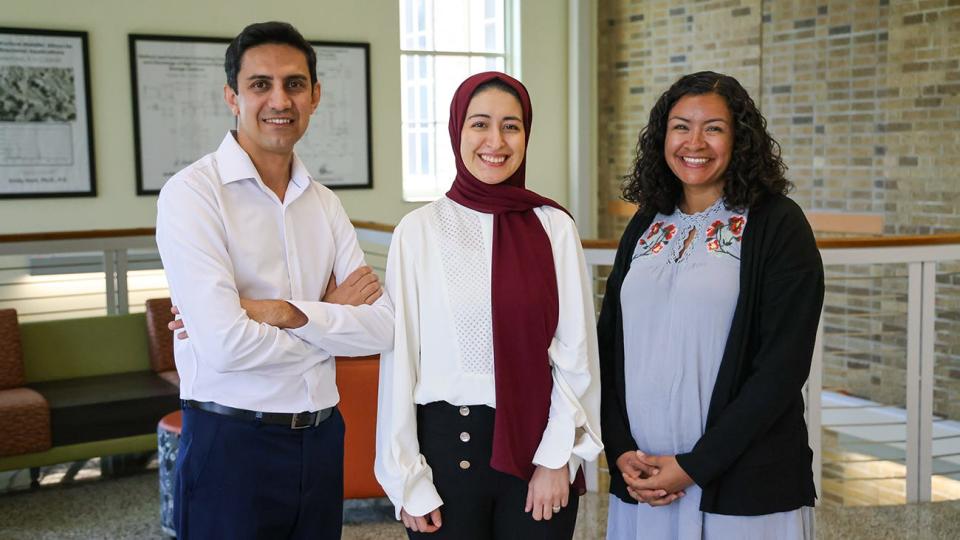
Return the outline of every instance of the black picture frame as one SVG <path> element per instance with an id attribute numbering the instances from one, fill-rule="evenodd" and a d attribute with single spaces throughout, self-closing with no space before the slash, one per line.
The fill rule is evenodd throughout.
<path id="1" fill-rule="evenodd" d="M 14 199 L 96 197 L 96 173 L 88 37 L 88 32 L 32 28 L 0 27 L 0 48 L 5 59 L 0 60 L 0 94 L 6 93 L 5 105 L 0 105 L 0 145 L 9 145 L 7 152 L 0 152 L 0 199 Z M 33 58 L 41 55 L 48 60 L 43 66 L 29 65 Z M 52 184 L 66 184 L 73 187 L 63 190 L 54 190 Z M 24 189 L 13 192 L 11 186 L 31 186 L 37 190 Z M 14 111 L 10 104 L 18 102 L 20 107 Z M 31 155 L 14 155 L 20 151 Z M 56 59 L 62 59 L 63 63 L 56 65 Z M 21 143 L 20 147 L 14 147 L 14 141 Z M 37 144 L 28 147 L 33 139 Z M 72 96 L 73 101 L 63 99 Z M 61 155 L 53 155 L 58 149 Z"/>
<path id="2" fill-rule="evenodd" d="M 217 148 L 227 129 L 232 129 L 234 121 L 222 99 L 225 77 L 223 71 L 223 56 L 231 39 L 217 37 L 150 34 L 128 34 L 133 113 L 137 195 L 152 196 L 158 194 L 164 182 L 174 173 Z M 310 40 L 318 54 L 318 77 L 323 87 L 323 97 L 307 131 L 295 150 L 316 180 L 333 189 L 369 189 L 373 187 L 372 128 L 370 88 L 370 43 Z M 324 113 L 325 98 L 330 101 L 328 86 L 340 85 L 340 81 L 331 80 L 327 85 L 320 71 L 321 53 L 341 55 L 348 50 L 362 59 L 362 66 L 347 66 L 355 76 L 362 76 L 362 81 L 352 81 L 355 86 L 362 83 L 362 91 L 342 92 L 339 98 L 352 100 L 345 109 L 362 112 L 362 141 L 351 139 L 350 152 L 335 154 L 355 156 L 357 146 L 364 154 L 358 175 L 363 177 L 358 181 L 332 181 L 323 177 L 327 167 L 322 158 L 321 144 L 311 145 L 311 137 L 323 137 L 315 134 L 322 121 L 316 117 Z M 167 149 L 157 150 L 158 141 L 172 141 L 185 147 L 179 151 Z M 163 100 L 162 96 L 171 96 L 175 107 Z M 158 80 L 154 86 L 145 80 L 150 77 Z M 335 108 L 339 111 L 344 109 L 342 101 Z M 175 84 L 170 83 L 171 77 L 182 82 Z M 188 95 L 191 88 L 195 88 L 195 96 Z M 196 138 L 186 143 L 182 140 Z"/>

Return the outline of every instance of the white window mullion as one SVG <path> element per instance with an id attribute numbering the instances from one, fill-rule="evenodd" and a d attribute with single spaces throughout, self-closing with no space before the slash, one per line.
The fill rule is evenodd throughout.
<path id="1" fill-rule="evenodd" d="M 447 39 L 448 34 L 438 37 L 438 32 L 465 32 L 459 25 L 442 24 L 438 21 L 437 0 L 399 0 L 401 36 L 402 87 L 407 95 L 402 98 L 403 114 L 402 139 L 405 144 L 403 175 L 403 197 L 409 201 L 432 200 L 442 196 L 454 178 L 445 131 L 446 120 L 437 103 L 451 98 L 438 92 L 438 59 L 445 58 L 441 83 L 444 93 L 448 92 L 454 76 L 461 71 L 471 73 L 499 68 L 516 76 L 517 62 L 511 58 L 513 45 L 510 13 L 516 8 L 514 0 L 495 0 L 493 14 L 488 9 L 488 0 L 467 0 L 454 9 L 466 9 L 465 15 L 467 39 L 464 50 L 437 50 L 437 43 L 455 49 L 464 45 L 462 40 Z M 492 48 L 487 39 L 492 26 L 494 39 L 503 41 Z M 450 16 L 448 4 L 444 4 L 444 21 Z"/>
<path id="2" fill-rule="evenodd" d="M 427 47 L 431 50 L 436 50 L 436 33 L 435 28 L 437 27 L 436 22 L 436 12 L 434 8 L 434 0 L 424 0 L 426 5 L 425 9 L 428 9 L 429 15 L 424 19 L 427 21 L 426 28 L 430 28 L 427 35 L 429 36 Z"/>
<path id="3" fill-rule="evenodd" d="M 506 71 L 516 78 L 521 79 L 521 65 L 520 61 L 521 49 L 521 42 L 519 33 L 520 25 L 520 0 L 505 0 L 502 5 L 504 26 L 505 66 Z"/>
<path id="4" fill-rule="evenodd" d="M 432 187 L 430 196 L 437 195 L 433 198 L 438 198 L 442 193 L 438 193 L 439 183 L 440 183 L 437 157 L 438 147 L 438 139 L 434 126 L 437 121 L 437 116 L 436 106 L 431 106 L 431 122 L 424 128 L 431 133 L 432 146 L 431 144 L 431 179 L 429 183 Z M 430 56 L 429 61 L 431 78 L 430 85 L 432 93 L 431 105 L 436 102 L 437 97 L 436 86 L 436 77 L 437 69 L 435 56 Z"/>

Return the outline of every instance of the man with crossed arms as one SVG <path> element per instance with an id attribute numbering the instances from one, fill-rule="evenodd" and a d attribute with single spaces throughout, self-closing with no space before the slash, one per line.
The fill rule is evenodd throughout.
<path id="1" fill-rule="evenodd" d="M 365 266 L 355 233 L 336 195 L 314 180 L 293 151 L 321 97 L 314 50 L 290 24 L 273 22 L 249 25 L 233 40 L 226 52 L 224 98 L 237 120 L 237 130 L 228 132 L 217 150 L 179 172 L 166 183 L 158 200 L 157 241 L 179 319 L 170 325 L 176 331 L 175 354 L 183 403 L 183 427 L 177 466 L 176 518 L 178 538 L 340 538 L 342 517 L 344 424 L 337 410 L 334 355 L 372 355 L 392 346 L 393 308 L 372 271 Z"/>

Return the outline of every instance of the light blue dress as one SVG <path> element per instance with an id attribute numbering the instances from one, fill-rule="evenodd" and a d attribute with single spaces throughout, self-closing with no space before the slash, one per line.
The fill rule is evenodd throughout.
<path id="1" fill-rule="evenodd" d="M 734 313 L 739 290 L 739 277 L 741 238 L 748 219 L 747 213 L 726 210 L 721 199 L 702 213 L 687 215 L 678 210 L 669 216 L 658 214 L 639 241 L 621 289 L 621 307 L 623 315 L 626 404 L 632 434 L 641 451 L 653 455 L 675 455 L 690 451 L 704 432 L 710 400 Z M 699 510 L 702 490 L 694 484 L 685 490 L 686 495 L 668 506 L 630 505 L 610 496 L 607 538 L 619 540 L 649 539 L 760 539 L 797 540 L 813 538 L 812 513 L 809 508 L 760 516 L 731 516 L 704 513 Z M 692 234 L 692 242 L 684 249 L 685 240 Z"/>

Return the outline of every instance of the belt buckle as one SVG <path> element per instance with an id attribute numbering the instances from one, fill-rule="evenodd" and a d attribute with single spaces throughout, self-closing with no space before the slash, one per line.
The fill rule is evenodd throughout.
<path id="1" fill-rule="evenodd" d="M 316 414 L 314 419 L 306 423 L 302 424 L 298 424 L 298 420 L 301 414 L 308 415 L 311 413 L 292 413 L 291 418 L 291 423 L 290 428 L 296 430 L 309 428 L 317 425 L 316 419 L 319 417 Z"/>

